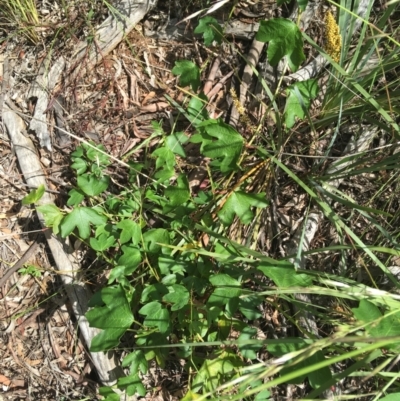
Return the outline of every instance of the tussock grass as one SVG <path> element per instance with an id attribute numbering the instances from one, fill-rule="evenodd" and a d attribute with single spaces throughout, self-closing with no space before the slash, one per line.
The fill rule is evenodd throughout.
<path id="1" fill-rule="evenodd" d="M 40 22 L 40 19 L 35 0 L 0 0 L 0 7 L 1 12 L 0 16 L 4 17 L 6 21 L 16 26 L 18 34 L 25 36 L 30 42 L 34 44 L 38 43 L 39 39 L 36 29 Z"/>

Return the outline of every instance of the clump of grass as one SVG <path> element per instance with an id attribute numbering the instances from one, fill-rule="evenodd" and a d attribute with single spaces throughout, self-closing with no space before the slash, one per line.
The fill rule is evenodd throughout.
<path id="1" fill-rule="evenodd" d="M 39 37 L 35 29 L 39 23 L 39 14 L 34 0 L 0 0 L 0 7 L 6 20 L 10 23 L 18 26 L 18 32 L 27 38 L 31 43 L 35 44 L 39 42 Z"/>

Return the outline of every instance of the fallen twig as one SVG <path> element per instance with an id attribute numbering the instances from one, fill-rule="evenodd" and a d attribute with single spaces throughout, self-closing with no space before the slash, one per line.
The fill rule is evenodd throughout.
<path id="1" fill-rule="evenodd" d="M 248 54 L 247 61 L 246 65 L 243 72 L 242 81 L 240 87 L 239 101 L 242 106 L 245 104 L 247 92 L 249 87 L 251 83 L 253 74 L 259 60 L 262 51 L 264 47 L 265 43 L 259 41 L 254 38 L 250 49 Z M 239 112 L 234 103 L 232 109 L 230 120 L 230 124 L 235 127 L 238 123 L 239 119 Z"/>
<path id="2" fill-rule="evenodd" d="M 39 245 L 37 237 L 33 243 L 18 261 L 11 267 L 10 267 L 0 279 L 0 288 L 2 288 L 7 281 L 11 276 L 12 274 L 18 270 L 33 256 L 37 249 Z"/>
<path id="3" fill-rule="evenodd" d="M 216 57 L 218 58 L 215 58 L 214 62 L 210 70 L 209 76 L 204 85 L 203 92 L 206 96 L 210 92 L 213 86 L 213 83 L 215 79 L 216 75 L 219 70 L 220 65 L 221 61 L 220 57 Z"/>

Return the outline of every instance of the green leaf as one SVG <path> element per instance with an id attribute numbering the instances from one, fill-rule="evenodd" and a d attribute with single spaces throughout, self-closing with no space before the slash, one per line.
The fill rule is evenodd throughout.
<path id="1" fill-rule="evenodd" d="M 22 199 L 21 203 L 24 205 L 35 203 L 40 200 L 45 192 L 45 187 L 42 183 L 38 188 L 33 190 L 27 195 Z"/>
<path id="2" fill-rule="evenodd" d="M 205 317 L 203 313 L 202 313 L 197 309 L 192 307 L 193 305 L 188 304 L 180 310 L 179 315 L 179 323 L 185 325 L 189 324 L 189 329 L 193 338 L 197 333 L 202 339 L 206 334 L 209 327 L 209 323 Z"/>
<path id="3" fill-rule="evenodd" d="M 143 245 L 146 252 L 153 254 L 160 254 L 162 249 L 161 244 L 169 244 L 170 242 L 168 231 L 160 228 L 161 229 L 151 229 L 144 233 L 143 238 Z"/>
<path id="4" fill-rule="evenodd" d="M 166 256 L 160 255 L 158 259 L 158 266 L 160 270 L 160 273 L 164 276 L 168 275 L 172 273 L 179 274 L 184 277 L 187 268 L 193 266 L 192 264 L 188 263 L 188 261 L 182 258 L 178 258 L 176 259 L 170 256 Z"/>
<path id="5" fill-rule="evenodd" d="M 215 359 L 211 360 L 209 359 L 204 361 L 202 365 L 194 379 L 192 385 L 192 389 L 197 392 L 204 388 L 211 391 L 216 389 L 220 383 L 221 377 L 221 372 L 223 372 L 223 368 L 224 362 L 219 359 Z"/>
<path id="6" fill-rule="evenodd" d="M 175 173 L 174 169 L 170 169 L 163 167 L 163 168 L 156 172 L 156 173 L 154 176 L 155 179 L 157 179 L 157 183 L 164 183 L 171 179 L 173 176 L 174 178 Z"/>
<path id="7" fill-rule="evenodd" d="M 95 237 L 98 238 L 100 235 L 105 234 L 112 237 L 116 240 L 118 238 L 118 234 L 119 234 L 117 229 L 116 226 L 110 223 L 106 223 L 108 224 L 101 225 L 96 227 L 95 233 Z"/>
<path id="8" fill-rule="evenodd" d="M 157 169 L 161 168 L 169 170 L 173 170 L 174 167 L 176 162 L 174 153 L 168 148 L 164 147 L 159 147 L 159 148 L 155 150 L 152 154 L 153 157 L 156 158 L 156 167 Z"/>
<path id="9" fill-rule="evenodd" d="M 117 260 L 118 265 L 125 266 L 125 275 L 133 273 L 142 261 L 141 251 L 136 246 L 130 245 L 122 245 L 121 249 L 123 253 Z"/>
<path id="10" fill-rule="evenodd" d="M 105 351 L 117 346 L 121 337 L 132 324 L 134 320 L 131 309 L 122 287 L 121 285 L 113 287 L 106 287 L 101 290 L 101 296 L 105 306 L 97 306 L 87 312 L 85 316 L 88 320 L 91 327 L 103 329 L 102 332 L 94 337 L 90 346 L 90 350 L 94 352 Z"/>
<path id="11" fill-rule="evenodd" d="M 161 283 L 156 283 L 146 287 L 143 291 L 141 295 L 141 300 L 140 298 L 141 303 L 147 303 L 150 301 L 161 301 L 164 295 L 168 294 L 168 290 L 167 286 Z"/>
<path id="12" fill-rule="evenodd" d="M 168 274 L 162 278 L 162 283 L 167 286 L 169 286 L 173 285 L 177 283 L 177 278 L 176 274 Z"/>
<path id="13" fill-rule="evenodd" d="M 400 311 L 386 311 L 385 315 L 383 315 L 377 306 L 367 300 L 361 300 L 358 308 L 353 308 L 352 310 L 357 320 L 367 323 L 371 323 L 364 328 L 372 337 L 379 337 L 400 336 Z M 390 348 L 399 346 L 399 342 L 393 344 Z"/>
<path id="14" fill-rule="evenodd" d="M 126 281 L 126 270 L 127 270 L 126 266 L 122 266 L 116 265 L 110 272 L 108 279 L 108 284 L 112 284 L 116 281 L 121 284 L 122 284 L 123 286 Z"/>
<path id="15" fill-rule="evenodd" d="M 104 145 L 100 144 L 99 145 L 95 145 L 95 148 L 92 147 L 85 144 L 82 146 L 86 147 L 86 154 L 89 160 L 93 162 L 97 165 L 105 167 L 106 166 L 110 164 L 109 157 L 106 153 L 107 153 L 107 150 Z M 101 150 L 102 152 L 98 151 Z"/>
<path id="16" fill-rule="evenodd" d="M 292 352 L 297 351 L 305 347 L 311 343 L 301 338 L 290 338 L 285 341 L 286 342 L 278 343 L 272 343 L 267 345 L 268 351 L 274 356 L 278 357 Z"/>
<path id="17" fill-rule="evenodd" d="M 200 133 L 202 142 L 201 151 L 205 156 L 219 160 L 213 162 L 213 165 L 218 167 L 222 173 L 228 173 L 238 169 L 237 163 L 241 154 L 243 146 L 243 138 L 235 129 L 221 121 L 210 119 L 198 125 L 201 129 Z"/>
<path id="18" fill-rule="evenodd" d="M 318 85 L 316 80 L 312 79 L 306 81 L 298 82 L 289 86 L 287 90 L 288 96 L 285 107 L 285 122 L 287 127 L 290 128 L 295 124 L 295 117 L 302 119 L 304 118 L 310 107 L 311 101 L 313 99 L 317 96 L 318 90 Z"/>
<path id="19" fill-rule="evenodd" d="M 67 202 L 67 205 L 70 206 L 74 206 L 79 204 L 84 200 L 85 196 L 81 191 L 75 189 L 71 189 L 73 190 L 69 191 L 69 198 Z"/>
<path id="20" fill-rule="evenodd" d="M 121 229 L 122 231 L 120 235 L 120 240 L 121 244 L 123 244 L 129 241 L 134 245 L 138 245 L 141 240 L 141 228 L 139 224 L 129 219 L 123 219 L 125 220 L 121 220 L 117 225 L 117 228 Z"/>
<path id="21" fill-rule="evenodd" d="M 98 177 L 93 174 L 85 174 L 77 177 L 77 184 L 80 189 L 88 196 L 95 196 L 105 191 L 108 187 L 110 180 L 109 176 L 104 176 Z"/>
<path id="22" fill-rule="evenodd" d="M 177 133 L 172 133 L 166 138 L 165 143 L 166 147 L 168 148 L 174 153 L 184 158 L 186 155 L 185 151 L 182 145 L 186 143 L 189 139 L 183 132 L 175 132 Z"/>
<path id="23" fill-rule="evenodd" d="M 267 53 L 269 62 L 275 67 L 283 57 L 287 55 L 289 67 L 292 71 L 296 71 L 299 67 L 301 63 L 305 60 L 305 56 L 303 52 L 303 44 L 302 35 L 297 25 L 288 19 L 280 18 L 276 18 L 266 21 L 261 21 L 259 29 L 256 35 L 256 39 L 262 42 L 269 43 Z"/>
<path id="24" fill-rule="evenodd" d="M 384 398 L 379 398 L 380 401 L 399 401 L 400 399 L 400 392 L 396 392 L 398 393 L 393 393 L 383 397 Z"/>
<path id="25" fill-rule="evenodd" d="M 170 200 L 169 206 L 178 206 L 186 202 L 190 198 L 190 194 L 189 183 L 186 175 L 182 174 L 177 178 L 177 186 L 170 186 L 165 189 L 165 194 Z"/>
<path id="26" fill-rule="evenodd" d="M 265 198 L 266 194 L 264 193 L 256 194 L 252 194 L 241 191 L 236 191 L 230 195 L 228 199 L 225 203 L 222 208 L 218 213 L 218 216 L 223 224 L 228 225 L 232 223 L 236 214 L 243 224 L 248 224 L 252 221 L 253 217 L 253 212 L 251 211 L 251 207 L 263 208 L 269 205 Z"/>
<path id="27" fill-rule="evenodd" d="M 308 0 L 297 0 L 297 3 L 299 6 L 300 11 L 302 12 L 306 9 L 308 2 Z"/>
<path id="28" fill-rule="evenodd" d="M 208 102 L 208 97 L 202 93 L 191 98 L 187 107 L 187 112 L 185 112 L 185 117 L 192 123 L 194 127 L 198 127 L 201 123 L 209 119 L 209 115 L 206 106 Z M 191 142 L 193 142 L 191 137 Z"/>
<path id="29" fill-rule="evenodd" d="M 245 358 L 252 360 L 257 358 L 257 353 L 260 349 L 262 346 L 262 344 L 240 344 L 240 340 L 249 340 L 254 338 L 257 334 L 257 328 L 246 326 L 242 331 L 238 339 L 239 341 L 239 348 L 242 355 Z"/>
<path id="30" fill-rule="evenodd" d="M 96 238 L 90 238 L 89 243 L 93 250 L 100 252 L 102 252 L 108 249 L 113 246 L 115 246 L 116 242 L 115 237 L 112 236 L 106 233 L 103 233 Z"/>
<path id="31" fill-rule="evenodd" d="M 240 287 L 240 282 L 230 276 L 231 275 L 225 274 L 215 274 L 217 275 L 210 276 L 209 280 L 213 286 L 225 286 Z"/>
<path id="32" fill-rule="evenodd" d="M 325 383 L 332 379 L 332 374 L 328 366 L 322 367 L 324 368 L 314 370 L 308 374 L 308 377 L 311 387 L 315 389 L 321 386 Z M 321 351 L 317 351 L 314 355 L 304 361 L 306 367 L 325 361 L 324 355 Z"/>
<path id="33" fill-rule="evenodd" d="M 132 397 L 136 394 L 137 394 L 143 398 L 146 394 L 146 390 L 143 384 L 140 379 L 138 374 L 131 374 L 131 375 L 124 377 L 122 377 L 118 378 L 118 388 L 125 389 L 128 396 Z"/>
<path id="34" fill-rule="evenodd" d="M 250 320 L 254 320 L 260 318 L 262 315 L 259 310 L 258 306 L 262 303 L 262 301 L 258 296 L 254 295 L 253 296 L 249 296 L 245 298 L 241 298 L 239 301 L 239 309 L 246 318 Z"/>
<path id="35" fill-rule="evenodd" d="M 254 401 L 267 401 L 271 400 L 271 393 L 267 390 L 263 390 L 257 394 L 254 399 Z"/>
<path id="36" fill-rule="evenodd" d="M 40 277 L 42 273 L 41 272 L 38 268 L 37 266 L 31 265 L 25 265 L 26 267 L 19 269 L 18 272 L 19 273 L 23 275 L 30 275 L 34 277 Z"/>
<path id="37" fill-rule="evenodd" d="M 127 328 L 106 328 L 94 337 L 91 342 L 90 351 L 94 352 L 107 351 L 117 346 L 118 346 L 121 336 L 126 332 Z"/>
<path id="38" fill-rule="evenodd" d="M 141 195 L 138 191 L 133 192 L 129 191 L 122 191 L 120 194 L 120 199 L 115 199 L 115 195 L 113 200 L 110 196 L 107 200 L 107 205 L 110 205 L 111 209 L 112 207 L 117 214 L 131 218 L 133 213 L 140 209 L 142 204 Z"/>
<path id="39" fill-rule="evenodd" d="M 75 151 L 71 153 L 71 159 L 74 160 L 83 156 L 84 155 L 84 151 L 83 146 L 78 146 Z"/>
<path id="40" fill-rule="evenodd" d="M 377 306 L 370 302 L 366 300 L 361 300 L 358 308 L 352 308 L 354 315 L 357 319 L 358 320 L 367 323 L 371 323 L 375 321 L 378 321 L 382 316 L 382 314 Z"/>
<path id="41" fill-rule="evenodd" d="M 169 294 L 164 295 L 163 300 L 164 302 L 172 304 L 171 310 L 174 311 L 181 309 L 187 305 L 189 301 L 190 295 L 189 291 L 183 286 L 179 284 L 174 284 L 168 287 Z"/>
<path id="42" fill-rule="evenodd" d="M 123 359 L 122 363 L 122 367 L 126 367 L 129 366 L 131 374 L 136 374 L 140 371 L 143 374 L 147 373 L 148 369 L 148 363 L 142 350 L 135 350 L 129 354 Z"/>
<path id="43" fill-rule="evenodd" d="M 60 210 L 54 205 L 53 204 L 49 204 L 47 205 L 42 205 L 38 207 L 37 208 L 38 211 L 43 214 L 44 220 L 47 227 L 52 227 L 53 231 L 53 233 L 57 235 L 59 232 L 59 227 L 62 220 L 64 216 Z"/>
<path id="44" fill-rule="evenodd" d="M 198 67 L 193 62 L 186 60 L 182 60 L 180 61 L 175 61 L 175 66 L 172 70 L 172 74 L 180 76 L 179 81 L 182 86 L 191 86 L 195 93 L 200 85 L 200 71 Z"/>
<path id="45" fill-rule="evenodd" d="M 214 40 L 219 44 L 222 42 L 223 36 L 222 28 L 218 23 L 216 19 L 210 16 L 205 17 L 200 19 L 197 27 L 195 28 L 194 33 L 197 34 L 203 33 L 204 44 L 207 46 L 211 45 Z"/>
<path id="46" fill-rule="evenodd" d="M 156 136 L 164 136 L 165 134 L 161 123 L 157 121 L 151 121 L 151 125 L 153 130 L 153 134 Z"/>
<path id="47" fill-rule="evenodd" d="M 100 387 L 99 390 L 99 394 L 105 398 L 101 400 L 103 401 L 120 401 L 120 395 L 114 392 L 111 387 Z"/>
<path id="48" fill-rule="evenodd" d="M 173 285 L 177 283 L 177 279 L 176 274 L 168 274 L 162 278 L 161 282 L 167 287 Z"/>
<path id="49" fill-rule="evenodd" d="M 237 371 L 243 364 L 238 356 L 234 354 L 234 352 L 230 350 L 224 350 L 217 358 L 205 360 L 194 379 L 192 385 L 192 391 L 197 392 L 203 388 L 203 387 L 209 391 L 213 391 L 220 385 L 227 382 L 231 378 L 235 377 Z"/>
<path id="50" fill-rule="evenodd" d="M 294 267 L 280 267 L 268 265 L 269 264 L 265 265 L 261 262 L 258 268 L 261 271 L 268 277 L 274 281 L 277 287 L 288 287 L 295 286 L 306 287 L 312 285 L 312 277 L 306 274 L 297 273 Z"/>
<path id="51" fill-rule="evenodd" d="M 190 390 L 188 390 L 188 391 L 182 399 L 181 401 L 192 401 L 196 400 L 201 397 L 201 394 L 195 393 Z"/>
<path id="52" fill-rule="evenodd" d="M 101 291 L 98 291 L 93 294 L 88 303 L 88 305 L 89 307 L 104 306 L 104 303 L 101 297 Z"/>
<path id="53" fill-rule="evenodd" d="M 196 127 L 201 122 L 208 118 L 208 113 L 206 109 L 206 106 L 208 102 L 208 97 L 203 93 L 201 93 L 192 97 L 186 109 L 183 107 L 169 96 L 165 93 L 165 98 L 169 101 L 171 105 L 175 108 L 183 115 Z"/>
<path id="54" fill-rule="evenodd" d="M 169 332 L 170 328 L 170 318 L 168 310 L 163 307 L 159 302 L 155 301 L 156 302 L 151 302 L 143 306 L 139 311 L 139 313 L 146 316 L 143 325 L 150 327 L 157 327 L 160 332 L 164 334 Z"/>
<path id="55" fill-rule="evenodd" d="M 76 158 L 75 160 L 74 158 L 74 163 L 71 164 L 71 167 L 76 170 L 77 175 L 81 175 L 85 173 L 88 167 L 87 164 L 84 159 L 80 158 Z"/>
<path id="56" fill-rule="evenodd" d="M 192 200 L 198 205 L 204 205 L 212 201 L 212 196 L 211 192 L 198 191 L 197 196 Z M 204 221 L 208 221 L 206 220 L 203 218 Z"/>
<path id="57" fill-rule="evenodd" d="M 76 207 L 73 211 L 63 218 L 60 225 L 61 231 L 61 236 L 65 238 L 67 236 L 76 228 L 78 229 L 80 237 L 84 239 L 88 238 L 90 234 L 90 229 L 91 225 L 97 226 L 105 224 L 107 220 L 107 217 L 99 214 L 97 211 L 92 208 L 86 207 Z"/>
<path id="58" fill-rule="evenodd" d="M 206 303 L 209 308 L 214 306 L 221 307 L 228 304 L 229 301 L 241 295 L 241 291 L 240 284 L 238 281 L 226 274 L 217 274 L 219 275 L 214 275 L 209 278 L 212 285 L 217 287 L 213 292 Z"/>
<path id="59" fill-rule="evenodd" d="M 312 388 L 317 388 L 333 378 L 329 368 L 326 366 L 309 373 L 310 374 L 301 374 L 301 370 L 322 362 L 326 359 L 321 351 L 317 351 L 316 353 L 293 365 L 284 368 L 281 372 L 281 376 L 291 373 L 296 372 L 300 373 L 297 377 L 290 381 L 293 383 L 302 383 L 307 375 Z M 279 344 L 269 344 L 267 347 L 268 351 L 274 356 L 279 357 L 295 351 L 301 350 L 309 345 L 309 343 L 302 339 L 293 338 L 291 342 L 287 342 Z"/>

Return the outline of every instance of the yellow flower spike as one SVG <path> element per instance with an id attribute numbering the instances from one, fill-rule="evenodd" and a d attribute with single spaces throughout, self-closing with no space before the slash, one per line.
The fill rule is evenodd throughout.
<path id="1" fill-rule="evenodd" d="M 339 27 L 334 17 L 330 11 L 328 11 L 325 18 L 325 23 L 326 27 L 325 34 L 325 49 L 327 53 L 331 56 L 334 61 L 339 62 L 342 43 Z"/>
<path id="2" fill-rule="evenodd" d="M 234 105 L 238 112 L 240 117 L 240 121 L 245 125 L 248 126 L 253 133 L 257 131 L 257 127 L 252 124 L 251 120 L 247 114 L 246 110 L 242 104 L 241 103 L 234 88 L 231 88 L 230 91 Z"/>

